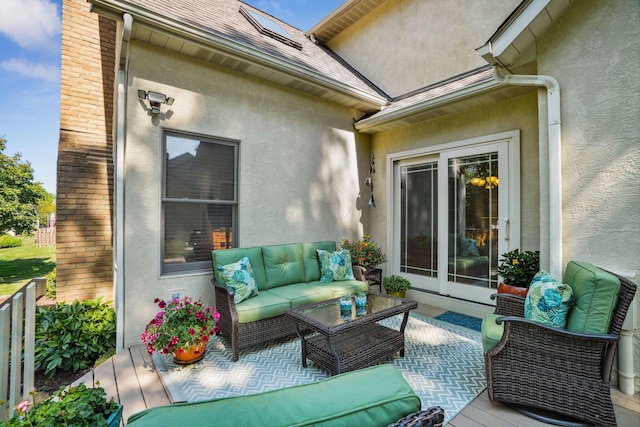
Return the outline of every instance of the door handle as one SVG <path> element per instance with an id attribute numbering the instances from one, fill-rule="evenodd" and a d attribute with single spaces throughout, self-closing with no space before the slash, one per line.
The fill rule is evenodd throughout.
<path id="1" fill-rule="evenodd" d="M 509 239 L 509 226 L 510 224 L 509 219 L 505 219 L 504 222 L 505 224 L 504 239 L 508 241 Z"/>

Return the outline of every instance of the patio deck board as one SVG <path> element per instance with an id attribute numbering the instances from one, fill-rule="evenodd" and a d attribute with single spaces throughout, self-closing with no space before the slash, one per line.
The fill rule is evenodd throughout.
<path id="1" fill-rule="evenodd" d="M 73 385 L 83 382 L 92 387 L 98 380 L 108 394 L 123 404 L 123 423 L 134 413 L 149 408 L 170 404 L 168 395 L 145 347 L 140 344 L 121 351 L 73 383 Z M 499 403 L 493 404 L 488 400 L 486 389 L 447 424 L 447 427 L 478 427 L 482 426 L 499 427 L 527 426 L 540 427 L 548 425 L 529 418 Z M 640 395 L 628 396 L 613 387 L 611 393 L 619 426 L 640 426 Z M 432 317 L 440 313 L 427 310 Z M 425 307 L 420 307 L 417 312 L 425 311 Z"/>

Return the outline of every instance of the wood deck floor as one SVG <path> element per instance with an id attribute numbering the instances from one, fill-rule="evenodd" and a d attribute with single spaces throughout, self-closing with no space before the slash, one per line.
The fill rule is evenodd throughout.
<path id="1" fill-rule="evenodd" d="M 121 351 L 76 381 L 73 385 L 83 382 L 90 387 L 97 383 L 104 388 L 108 396 L 112 396 L 123 405 L 123 423 L 133 414 L 147 408 L 170 404 L 169 397 L 156 371 L 149 355 L 141 344 Z M 482 426 L 499 427 L 522 426 L 532 427 L 548 425 L 529 418 L 501 404 L 494 404 L 489 401 L 486 390 L 446 425 L 450 427 L 478 427 Z M 640 395 L 628 396 L 613 388 L 611 392 L 619 427 L 640 427 Z M 424 315 L 433 316 L 440 314 L 441 310 L 421 305 L 416 311 Z"/>

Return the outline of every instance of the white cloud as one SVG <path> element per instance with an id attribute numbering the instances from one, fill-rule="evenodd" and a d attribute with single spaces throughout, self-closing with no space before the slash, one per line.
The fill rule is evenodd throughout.
<path id="1" fill-rule="evenodd" d="M 32 78 L 40 79 L 51 82 L 57 82 L 60 78 L 60 71 L 57 66 L 53 65 L 32 63 L 21 59 L 11 59 L 0 62 L 0 68 L 10 72 L 17 73 Z"/>
<path id="2" fill-rule="evenodd" d="M 27 49 L 49 49 L 59 44 L 58 36 L 61 32 L 61 19 L 58 10 L 58 5 L 50 0 L 0 0 L 0 31 L 20 46 Z"/>

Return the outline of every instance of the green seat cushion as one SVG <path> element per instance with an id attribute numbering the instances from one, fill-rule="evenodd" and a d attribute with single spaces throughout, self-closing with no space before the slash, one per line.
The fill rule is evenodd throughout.
<path id="1" fill-rule="evenodd" d="M 221 250 L 221 249 L 212 251 L 212 261 L 215 280 L 220 283 L 225 283 L 217 268 L 218 264 L 222 266 L 237 262 L 239 260 L 244 256 L 247 256 L 251 265 L 256 283 L 259 290 L 267 289 L 267 280 L 264 267 L 263 256 L 261 247 L 254 247 L 250 248 L 236 248 Z"/>
<path id="2" fill-rule="evenodd" d="M 566 328 L 571 331 L 583 333 L 609 333 L 613 310 L 616 306 L 621 283 L 618 278 L 591 264 L 584 262 L 571 261 L 567 265 L 565 272 L 564 281 L 572 287 L 574 299 L 574 305 L 568 316 Z"/>
<path id="3" fill-rule="evenodd" d="M 325 290 L 329 290 L 333 296 L 330 298 L 337 298 L 342 296 L 346 294 L 354 294 L 360 291 L 366 292 L 368 289 L 368 283 L 363 281 L 353 280 L 345 280 L 343 281 L 336 281 L 327 283 L 319 281 L 311 282 L 308 284 L 311 286 L 319 287 Z"/>
<path id="4" fill-rule="evenodd" d="M 305 282 L 308 282 L 320 280 L 320 276 L 321 274 L 317 251 L 319 249 L 329 251 L 336 251 L 336 243 L 333 241 L 322 241 L 324 242 L 302 243 L 303 253 L 303 257 L 305 276 Z"/>
<path id="5" fill-rule="evenodd" d="M 224 266 L 218 265 L 217 268 L 227 287 L 234 289 L 234 303 L 237 304 L 247 299 L 258 295 L 258 290 L 251 265 L 247 256 L 243 256 L 238 262 L 225 265 Z"/>
<path id="6" fill-rule="evenodd" d="M 259 426 L 281 427 L 288 426 L 385 426 L 398 420 L 403 417 L 420 409 L 421 403 L 419 398 L 397 370 L 391 365 L 386 364 L 339 375 L 313 383 L 251 395 L 225 398 L 200 402 L 176 404 L 148 409 L 133 415 L 128 419 L 127 426 L 135 427 L 167 425 L 215 425 L 216 427 Z"/>
<path id="7" fill-rule="evenodd" d="M 504 323 L 496 324 L 496 319 L 503 316 L 498 314 L 490 313 L 485 315 L 481 324 L 481 333 L 483 348 L 483 350 L 485 353 L 497 345 L 497 343 L 501 340 L 504 330 Z"/>
<path id="8" fill-rule="evenodd" d="M 291 307 L 297 307 L 302 305 L 320 302 L 333 298 L 333 294 L 330 289 L 314 286 L 307 283 L 298 283 L 270 289 L 269 292 L 282 298 L 290 300 Z"/>
<path id="9" fill-rule="evenodd" d="M 353 272 L 350 252 L 347 250 L 333 251 L 329 251 L 318 249 L 317 252 L 320 265 L 321 276 L 320 279 L 323 282 L 327 282 L 347 280 L 351 280 L 355 279 Z"/>
<path id="10" fill-rule="evenodd" d="M 305 281 L 302 244 L 287 244 L 283 245 L 274 245 L 262 247 L 264 259 L 264 264 L 267 280 L 268 288 L 272 288 L 289 284 L 300 283 Z"/>
<path id="11" fill-rule="evenodd" d="M 288 309 L 291 308 L 290 300 L 267 291 L 261 291 L 258 295 L 252 298 L 246 300 L 235 306 L 239 323 L 247 323 L 281 315 Z"/>

